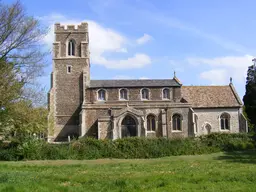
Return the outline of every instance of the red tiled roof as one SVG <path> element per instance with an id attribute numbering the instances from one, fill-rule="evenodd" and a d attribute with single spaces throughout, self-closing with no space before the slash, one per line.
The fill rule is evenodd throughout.
<path id="1" fill-rule="evenodd" d="M 182 86 L 181 90 L 182 96 L 182 98 L 186 100 L 187 102 L 192 104 L 192 107 L 198 108 L 213 107 L 239 107 L 243 104 L 242 103 L 232 84 L 225 86 Z"/>

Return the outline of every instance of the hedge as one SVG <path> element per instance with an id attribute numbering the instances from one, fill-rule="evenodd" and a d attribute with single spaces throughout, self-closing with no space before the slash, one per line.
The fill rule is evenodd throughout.
<path id="1" fill-rule="evenodd" d="M 51 144 L 44 141 L 33 138 L 25 138 L 21 141 L 16 140 L 9 143 L 0 142 L 0 160 L 12 161 L 17 160 L 43 160 L 72 159 L 87 159 L 110 158 L 120 158 L 124 159 L 131 158 L 156 158 L 175 155 L 191 155 L 212 153 L 222 151 L 229 151 L 253 149 L 255 148 L 254 140 L 246 134 L 235 134 L 213 133 L 208 135 L 192 138 L 178 138 L 174 139 L 160 138 L 143 138 L 133 137 L 114 140 L 99 140 L 91 138 L 82 138 L 71 142 L 67 144 Z"/>

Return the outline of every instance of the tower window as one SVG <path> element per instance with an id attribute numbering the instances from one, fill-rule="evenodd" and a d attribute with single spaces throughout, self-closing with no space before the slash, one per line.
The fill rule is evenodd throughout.
<path id="1" fill-rule="evenodd" d="M 75 42 L 73 39 L 69 41 L 68 46 L 68 55 L 71 56 L 75 56 Z"/>
<path id="2" fill-rule="evenodd" d="M 73 66 L 69 65 L 67 67 L 67 72 L 69 75 L 72 71 L 72 67 Z"/>

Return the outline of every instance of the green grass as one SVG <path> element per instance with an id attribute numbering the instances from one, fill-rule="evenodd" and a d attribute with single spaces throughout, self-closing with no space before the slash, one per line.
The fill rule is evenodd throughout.
<path id="1" fill-rule="evenodd" d="M 170 157 L 155 159 L 125 160 L 115 159 L 81 160 L 32 161 L 12 162 L 0 162 L 0 191 L 59 191 L 63 192 L 68 191 L 105 191 L 176 191 L 217 191 L 256 191 L 256 150 L 244 152 L 218 153 L 208 155 L 182 156 Z"/>

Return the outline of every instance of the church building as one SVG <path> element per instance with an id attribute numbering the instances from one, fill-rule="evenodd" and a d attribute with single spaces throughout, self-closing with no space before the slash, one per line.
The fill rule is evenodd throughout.
<path id="1" fill-rule="evenodd" d="M 65 26 L 55 23 L 55 41 L 53 44 L 53 71 L 51 75 L 51 88 L 48 95 L 49 110 L 48 123 L 49 121 L 48 134 L 48 142 L 66 141 L 70 138 L 87 136 L 99 139 L 115 139 L 127 137 L 165 137 L 169 138 L 182 137 L 193 137 L 214 132 L 232 133 L 247 132 L 247 123 L 245 118 L 242 113 L 242 103 L 233 85 L 231 79 L 230 84 L 222 86 L 183 86 L 174 73 L 173 78 L 167 79 L 123 80 L 90 80 L 90 61 L 88 23 L 82 23 L 76 27 L 72 25 Z"/>

